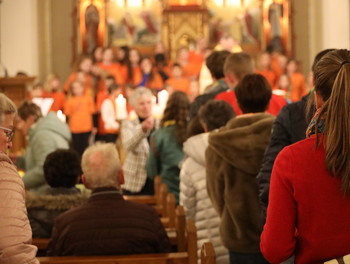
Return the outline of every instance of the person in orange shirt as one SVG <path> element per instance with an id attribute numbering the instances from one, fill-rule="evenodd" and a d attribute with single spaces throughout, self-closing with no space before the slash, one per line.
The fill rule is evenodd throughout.
<path id="1" fill-rule="evenodd" d="M 284 55 L 276 51 L 273 51 L 271 54 L 271 59 L 270 66 L 272 70 L 275 74 L 277 79 L 283 74 L 285 73 L 287 61 L 287 57 Z"/>
<path id="2" fill-rule="evenodd" d="M 274 87 L 275 86 L 277 77 L 275 73 L 271 70 L 270 65 L 271 61 L 270 54 L 266 52 L 262 53 L 257 57 L 257 66 L 256 73 L 258 73 L 262 75 L 266 78 L 269 83 L 271 87 Z"/>
<path id="3" fill-rule="evenodd" d="M 36 97 L 45 98 L 49 97 L 49 93 L 45 90 L 44 85 L 42 83 L 38 82 L 39 83 L 34 84 L 32 88 L 29 93 L 28 98 L 30 100 Z"/>
<path id="4" fill-rule="evenodd" d="M 72 96 L 67 101 L 64 108 L 65 113 L 68 118 L 68 122 L 72 135 L 72 144 L 73 148 L 81 155 L 88 146 L 91 133 L 96 134 L 96 129 L 93 123 L 93 115 L 95 112 L 95 106 L 93 101 L 91 97 L 84 94 L 84 88 L 82 83 L 78 81 L 74 81 L 71 86 L 71 90 Z"/>
<path id="5" fill-rule="evenodd" d="M 120 82 L 116 82 L 120 85 L 125 85 L 125 84 L 128 80 L 130 77 L 129 66 L 130 68 L 129 53 L 129 47 L 127 46 L 122 46 L 120 47 L 119 47 L 116 54 L 117 54 L 116 59 L 117 59 L 117 63 L 119 67 L 119 71 L 121 80 L 118 81 Z"/>
<path id="6" fill-rule="evenodd" d="M 167 90 L 171 93 L 177 91 L 182 91 L 186 93 L 188 95 L 189 93 L 190 83 L 189 79 L 184 77 L 182 68 L 179 64 L 175 63 L 172 67 L 172 77 L 167 80 L 166 83 Z"/>
<path id="7" fill-rule="evenodd" d="M 299 72 L 298 71 L 298 65 L 296 60 L 294 59 L 290 59 L 287 64 L 286 71 L 288 76 L 289 76 L 291 83 L 291 94 L 290 98 L 292 102 L 295 102 L 300 100 L 306 93 L 306 84 L 304 76 Z"/>
<path id="8" fill-rule="evenodd" d="M 278 95 L 282 96 L 288 100 L 290 99 L 291 85 L 290 79 L 289 78 L 287 74 L 282 74 L 277 81 L 275 87 L 274 85 L 272 93 Z"/>
<path id="9" fill-rule="evenodd" d="M 131 48 L 129 52 L 129 59 L 128 74 L 127 83 L 134 83 L 134 79 L 138 80 L 142 78 L 142 75 L 140 67 L 140 62 L 141 56 L 138 50 L 134 48 Z"/>
<path id="10" fill-rule="evenodd" d="M 156 72 L 154 68 L 151 60 L 149 57 L 145 57 L 141 59 L 140 64 L 141 71 L 142 75 L 141 78 L 143 78 L 138 80 L 136 79 L 134 80 L 134 84 L 136 87 L 141 86 L 147 87 L 155 92 L 159 91 L 159 90 L 163 89 L 164 85 L 163 81 L 161 77 L 157 71 Z"/>
<path id="11" fill-rule="evenodd" d="M 49 93 L 49 97 L 53 98 L 53 103 L 49 111 L 53 111 L 56 112 L 60 110 L 63 111 L 66 100 L 66 95 L 62 91 L 60 80 L 59 76 L 54 74 L 50 74 L 47 78 L 45 85 L 45 87 L 48 93 Z"/>
<path id="12" fill-rule="evenodd" d="M 124 83 L 124 79 L 120 71 L 120 66 L 119 64 L 114 62 L 114 54 L 112 49 L 111 48 L 107 48 L 104 50 L 102 62 L 97 64 L 105 72 L 101 75 L 107 76 L 105 75 L 113 75 L 117 84 L 119 85 L 123 85 Z"/>
<path id="13" fill-rule="evenodd" d="M 208 42 L 206 38 L 203 37 L 198 39 L 196 45 L 195 49 L 189 51 L 188 59 L 189 63 L 191 63 L 195 66 L 198 77 L 199 76 L 201 69 L 203 63 L 205 58 L 204 59 L 204 54 L 206 49 L 208 45 Z"/>
<path id="14" fill-rule="evenodd" d="M 82 72 L 84 76 L 84 81 L 83 86 L 88 89 L 84 89 L 84 93 L 94 94 L 93 90 L 93 82 L 91 73 L 92 65 L 92 60 L 90 56 L 82 55 L 77 62 L 75 68 L 68 78 L 64 85 L 64 92 L 67 94 L 70 90 L 71 85 L 76 79 L 79 72 Z"/>
<path id="15" fill-rule="evenodd" d="M 183 47 L 178 50 L 176 59 L 175 63 L 178 63 L 182 67 L 184 74 L 184 76 L 192 80 L 193 79 L 198 79 L 199 74 L 200 70 L 195 64 L 189 61 L 189 52 L 188 48 L 184 47 Z"/>

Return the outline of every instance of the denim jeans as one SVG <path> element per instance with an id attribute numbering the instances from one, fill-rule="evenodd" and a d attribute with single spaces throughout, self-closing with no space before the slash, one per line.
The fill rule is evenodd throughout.
<path id="1" fill-rule="evenodd" d="M 229 252 L 230 260 L 230 264 L 269 264 L 269 262 L 267 262 L 261 253 L 250 253 L 246 254 L 244 253 L 238 253 L 230 251 Z"/>

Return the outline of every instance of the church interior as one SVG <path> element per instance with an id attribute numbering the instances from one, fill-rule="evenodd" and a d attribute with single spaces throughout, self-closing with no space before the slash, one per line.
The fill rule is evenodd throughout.
<path id="1" fill-rule="evenodd" d="M 346 83 L 350 70 L 350 4 L 348 0 L 19 0 L 0 0 L 0 212 L 5 208 L 10 213 L 0 213 L 0 261 L 8 257 L 8 263 L 103 263 L 110 264 L 163 263 L 212 264 L 323 263 L 350 253 L 349 227 L 350 205 L 350 179 L 343 175 L 350 172 L 348 136 L 350 125 L 344 125 L 344 133 L 329 133 L 333 129 L 343 132 L 342 124 L 348 121 L 337 117 L 349 116 L 347 107 L 340 108 L 339 99 L 350 100 L 350 93 L 338 89 L 350 87 Z M 325 62 L 336 63 L 336 74 Z M 325 191 L 318 194 L 316 180 Z M 338 147 L 332 148 L 327 144 L 328 140 Z"/>

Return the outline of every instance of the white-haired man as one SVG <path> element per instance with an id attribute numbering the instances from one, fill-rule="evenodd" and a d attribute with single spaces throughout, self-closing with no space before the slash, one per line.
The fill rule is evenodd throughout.
<path id="1" fill-rule="evenodd" d="M 157 214 L 153 208 L 146 205 L 139 204 L 124 200 L 122 195 L 120 186 L 123 182 L 123 177 L 121 173 L 121 167 L 118 154 L 114 144 L 110 143 L 106 144 L 96 144 L 88 148 L 84 153 L 82 157 L 82 179 L 85 186 L 93 191 L 87 203 L 64 213 L 56 219 L 53 230 L 52 237 L 48 250 L 48 255 L 106 255 L 129 254 L 140 254 L 149 253 L 168 252 L 170 248 L 169 240 Z"/>

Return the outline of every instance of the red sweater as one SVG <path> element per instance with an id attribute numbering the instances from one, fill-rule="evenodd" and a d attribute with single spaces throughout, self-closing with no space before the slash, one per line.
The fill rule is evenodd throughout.
<path id="1" fill-rule="evenodd" d="M 325 153 L 322 139 L 319 147 L 315 149 L 315 136 L 287 147 L 282 150 L 276 159 L 272 173 L 266 225 L 261 236 L 261 250 L 267 260 L 273 264 L 282 262 L 294 254 L 297 264 L 309 263 L 320 263 L 350 253 L 350 197 L 340 193 L 340 179 L 331 176 L 325 166 Z"/>
<path id="2" fill-rule="evenodd" d="M 237 116 L 242 114 L 242 112 L 238 104 L 235 93 L 233 90 L 228 90 L 230 91 L 226 91 L 219 94 L 215 97 L 215 100 L 223 100 L 231 104 Z M 273 94 L 272 95 L 267 111 L 269 113 L 275 116 L 277 116 L 282 107 L 287 104 L 287 102 L 283 97 Z"/>

